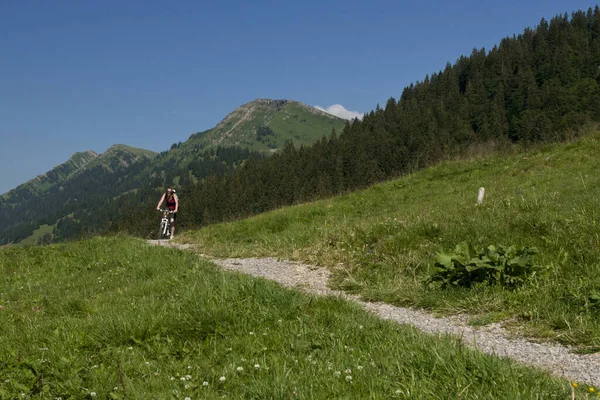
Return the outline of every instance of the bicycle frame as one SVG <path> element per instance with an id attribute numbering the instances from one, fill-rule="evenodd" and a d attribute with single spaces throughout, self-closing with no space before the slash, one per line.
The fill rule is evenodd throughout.
<path id="1" fill-rule="evenodd" d="M 170 238 L 171 232 L 171 217 L 174 212 L 172 210 L 166 209 L 162 209 L 159 211 L 161 211 L 163 215 L 161 221 L 159 230 L 158 237 L 159 240 L 165 238 Z"/>

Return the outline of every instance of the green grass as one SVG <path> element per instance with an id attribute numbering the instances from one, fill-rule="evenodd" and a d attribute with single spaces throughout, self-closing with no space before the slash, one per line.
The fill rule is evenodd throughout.
<path id="1" fill-rule="evenodd" d="M 34 230 L 33 234 L 27 238 L 23 239 L 20 243 L 20 244 L 25 245 L 37 245 L 39 240 L 43 235 L 47 233 L 52 234 L 55 225 L 51 225 L 43 224 L 45 225 L 41 225 L 38 229 Z"/>
<path id="2" fill-rule="evenodd" d="M 313 203 L 286 208 L 237 222 L 210 226 L 195 232 L 186 233 L 180 240 L 197 243 L 204 253 L 221 256 L 277 256 L 327 266 L 334 272 L 334 287 L 361 294 L 364 299 L 389 302 L 396 305 L 421 307 L 440 314 L 471 313 L 474 321 L 509 321 L 513 329 L 532 336 L 587 348 L 600 346 L 600 305 L 597 300 L 600 290 L 600 134 L 593 134 L 573 143 L 553 145 L 518 155 L 444 163 L 407 177 L 383 183 L 362 191 Z M 430 290 L 422 283 L 432 272 L 436 252 L 453 250 L 456 245 L 464 240 L 479 245 L 536 246 L 541 252 L 532 259 L 536 264 L 549 266 L 549 273 L 535 278 L 530 285 L 514 290 L 482 285 L 469 289 Z M 487 190 L 483 205 L 475 206 L 478 188 L 483 186 Z"/>
<path id="3" fill-rule="evenodd" d="M 333 398 L 380 399 L 387 398 L 424 399 L 567 398 L 571 390 L 568 383 L 504 359 L 479 354 L 462 346 L 457 339 L 424 335 L 411 328 L 375 318 L 356 306 L 335 298 L 314 298 L 263 280 L 224 272 L 190 253 L 147 245 L 142 241 L 125 237 L 114 237 L 41 247 L 8 248 L 0 252 L 0 399 L 22 399 L 200 399 L 232 398 L 237 399 L 314 399 Z"/>
<path id="4" fill-rule="evenodd" d="M 285 138 L 292 139 L 297 147 L 300 145 L 310 145 L 320 139 L 324 136 L 329 137 L 334 127 L 338 134 L 342 131 L 346 122 L 342 120 L 308 112 L 300 104 L 294 103 L 289 103 L 285 108 L 284 112 L 276 114 L 270 122 L 268 126 L 275 132 L 282 137 L 277 144 L 282 148 L 285 143 Z"/>

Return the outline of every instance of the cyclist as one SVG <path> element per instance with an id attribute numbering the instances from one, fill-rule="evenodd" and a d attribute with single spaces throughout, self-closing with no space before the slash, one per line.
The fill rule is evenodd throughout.
<path id="1" fill-rule="evenodd" d="M 159 210 L 162 204 L 166 199 L 166 205 L 173 213 L 171 216 L 171 232 L 170 239 L 174 239 L 175 225 L 175 221 L 178 210 L 179 203 L 177 195 L 174 189 L 168 186 L 166 193 L 163 194 L 157 206 L 157 210 Z"/>

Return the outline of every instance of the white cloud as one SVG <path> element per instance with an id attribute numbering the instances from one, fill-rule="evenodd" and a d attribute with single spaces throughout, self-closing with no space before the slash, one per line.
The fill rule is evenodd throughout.
<path id="1" fill-rule="evenodd" d="M 335 104 L 325 108 L 318 106 L 314 107 L 318 109 L 328 113 L 334 115 L 343 119 L 352 120 L 355 118 L 362 119 L 363 115 L 362 113 L 356 111 L 352 111 L 348 110 L 340 104 Z"/>

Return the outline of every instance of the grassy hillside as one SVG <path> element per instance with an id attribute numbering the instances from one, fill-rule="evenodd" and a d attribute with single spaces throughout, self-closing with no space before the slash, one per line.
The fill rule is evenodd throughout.
<path id="1" fill-rule="evenodd" d="M 35 245 L 39 244 L 41 238 L 45 235 L 49 235 L 50 242 L 51 241 L 54 225 L 50 225 L 44 224 L 34 231 L 32 235 L 22 240 L 19 244 L 26 245 Z"/>
<path id="2" fill-rule="evenodd" d="M 140 241 L 121 236 L 41 247 L 0 249 L 0 398 L 49 399 L 61 398 L 102 399 L 294 398 L 403 398 L 408 399 L 455 398 L 567 398 L 570 393 L 569 384 L 503 359 L 482 355 L 463 347 L 456 339 L 428 337 L 409 328 L 375 318 L 355 306 L 334 298 L 313 298 L 262 280 L 223 272 L 192 254 L 165 248 L 151 247 Z"/>
<path id="3" fill-rule="evenodd" d="M 220 146 L 241 146 L 257 151 L 270 151 L 282 147 L 289 140 L 293 141 L 296 146 L 311 144 L 324 136 L 329 136 L 334 127 L 339 133 L 343 128 L 346 121 L 312 107 L 296 101 L 283 100 L 258 99 L 239 107 L 227 116 L 213 129 L 193 135 L 182 147 L 183 153 L 188 148 L 198 146 L 205 148 Z M 263 135 L 259 134 L 259 127 L 270 129 Z"/>
<path id="4" fill-rule="evenodd" d="M 501 321 L 521 333 L 579 346 L 581 351 L 592 352 L 600 349 L 600 178 L 600 132 L 575 142 L 550 146 L 513 156 L 444 163 L 411 176 L 377 185 L 369 189 L 344 196 L 283 209 L 233 223 L 210 226 L 196 232 L 188 232 L 182 240 L 198 243 L 204 253 L 220 256 L 276 256 L 329 266 L 335 275 L 335 287 L 361 294 L 366 299 L 386 301 L 397 305 L 421 307 L 445 314 L 470 313 L 472 324 L 478 325 Z M 431 289 L 423 281 L 432 274 L 437 252 L 452 253 L 456 245 L 465 241 L 476 245 L 535 246 L 541 251 L 532 259 L 535 265 L 548 267 L 547 272 L 534 276 L 529 284 L 515 289 L 480 284 L 470 288 Z M 485 187 L 486 197 L 481 207 L 475 205 L 479 187 Z"/>

